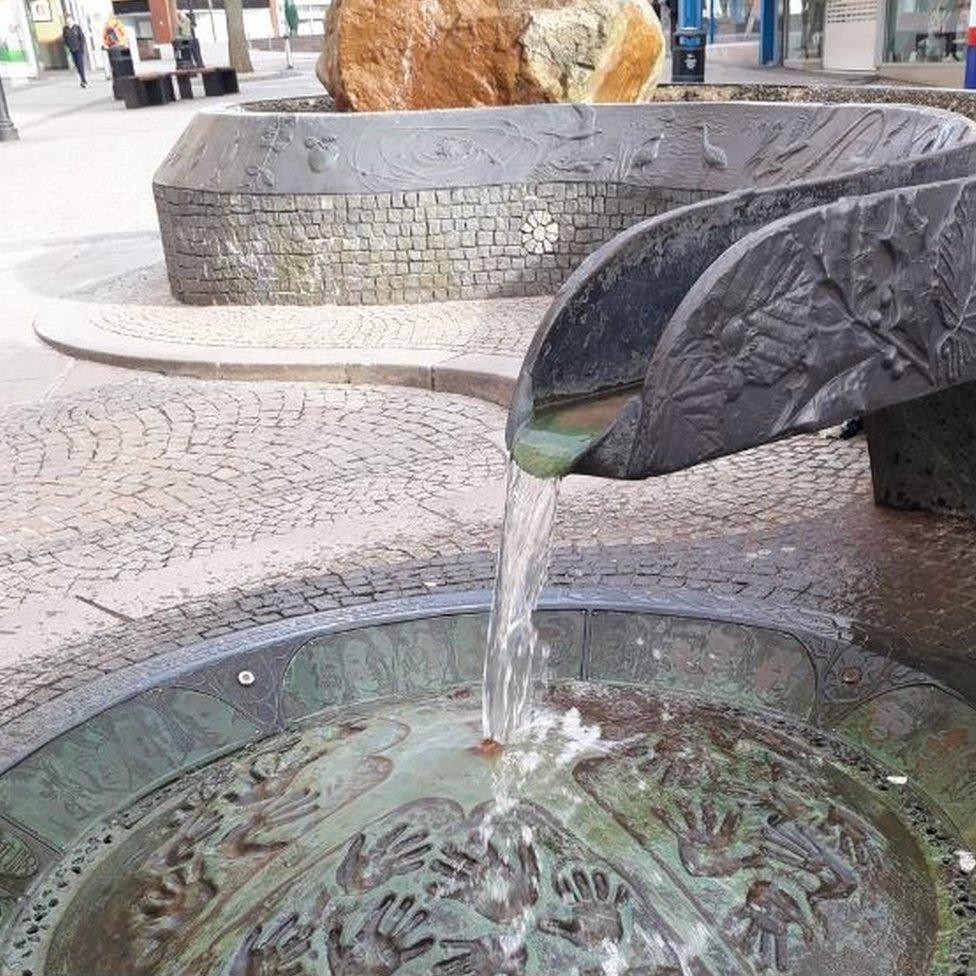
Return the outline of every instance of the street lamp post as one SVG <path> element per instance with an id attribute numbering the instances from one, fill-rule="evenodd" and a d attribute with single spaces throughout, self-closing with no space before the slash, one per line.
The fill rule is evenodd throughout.
<path id="1" fill-rule="evenodd" d="M 0 78 L 0 142 L 11 141 L 19 139 L 19 133 L 13 122 L 10 118 L 6 98 L 3 87 L 2 78 Z"/>

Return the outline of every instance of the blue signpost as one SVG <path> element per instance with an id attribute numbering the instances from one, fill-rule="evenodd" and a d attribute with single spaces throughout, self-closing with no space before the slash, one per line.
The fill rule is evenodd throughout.
<path id="1" fill-rule="evenodd" d="M 691 28 L 700 29 L 702 24 L 702 0 L 680 0 L 679 17 L 679 26 L 682 28 Z"/>
<path id="2" fill-rule="evenodd" d="M 778 0 L 761 0 L 760 13 L 761 34 L 759 55 L 761 65 L 771 65 L 779 63 L 779 52 L 778 35 L 779 19 Z"/>

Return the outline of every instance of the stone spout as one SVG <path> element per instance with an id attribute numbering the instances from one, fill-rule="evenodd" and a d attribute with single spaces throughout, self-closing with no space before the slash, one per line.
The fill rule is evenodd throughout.
<path id="1" fill-rule="evenodd" d="M 594 254 L 560 293 L 535 338 L 520 375 L 509 419 L 508 438 L 519 462 L 530 469 L 538 462 L 531 435 L 534 427 L 560 430 L 559 413 L 595 397 L 614 404 L 610 417 L 591 410 L 596 419 L 577 440 L 566 470 L 621 479 L 639 479 L 667 473 L 796 434 L 830 427 L 853 417 L 868 417 L 876 497 L 891 504 L 976 513 L 976 458 L 955 443 L 974 439 L 976 420 L 959 403 L 972 403 L 976 379 L 976 181 L 970 177 L 846 198 L 755 226 L 776 207 L 757 209 L 757 194 L 736 194 L 640 225 Z M 907 472 L 897 442 L 913 449 L 914 467 L 936 472 L 942 484 L 919 487 L 919 470 Z M 959 437 L 935 436 L 950 421 Z M 749 231 L 733 241 L 732 223 Z M 645 258 L 657 246 L 657 265 Z"/>

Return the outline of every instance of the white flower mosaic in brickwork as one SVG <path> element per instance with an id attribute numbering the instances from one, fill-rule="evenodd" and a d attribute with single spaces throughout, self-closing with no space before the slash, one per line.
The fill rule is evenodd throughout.
<path id="1" fill-rule="evenodd" d="M 557 223 L 550 212 L 546 210 L 534 210 L 527 215 L 521 227 L 522 245 L 526 252 L 539 255 L 553 252 L 559 236 L 559 228 Z"/>

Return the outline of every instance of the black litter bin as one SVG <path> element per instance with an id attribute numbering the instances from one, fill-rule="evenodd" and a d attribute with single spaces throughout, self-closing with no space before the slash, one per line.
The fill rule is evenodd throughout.
<path id="1" fill-rule="evenodd" d="M 706 31 L 700 28 L 681 28 L 674 32 L 672 44 L 672 83 L 704 83 Z"/>
<path id="2" fill-rule="evenodd" d="M 118 80 L 134 76 L 134 66 L 130 48 L 126 46 L 108 48 L 109 64 L 113 81 L 113 95 L 118 101 L 124 97 L 123 87 Z"/>
<path id="3" fill-rule="evenodd" d="M 174 38 L 172 42 L 173 49 L 176 67 L 177 70 L 185 70 L 192 69 L 194 65 L 193 40 L 190 38 Z"/>

